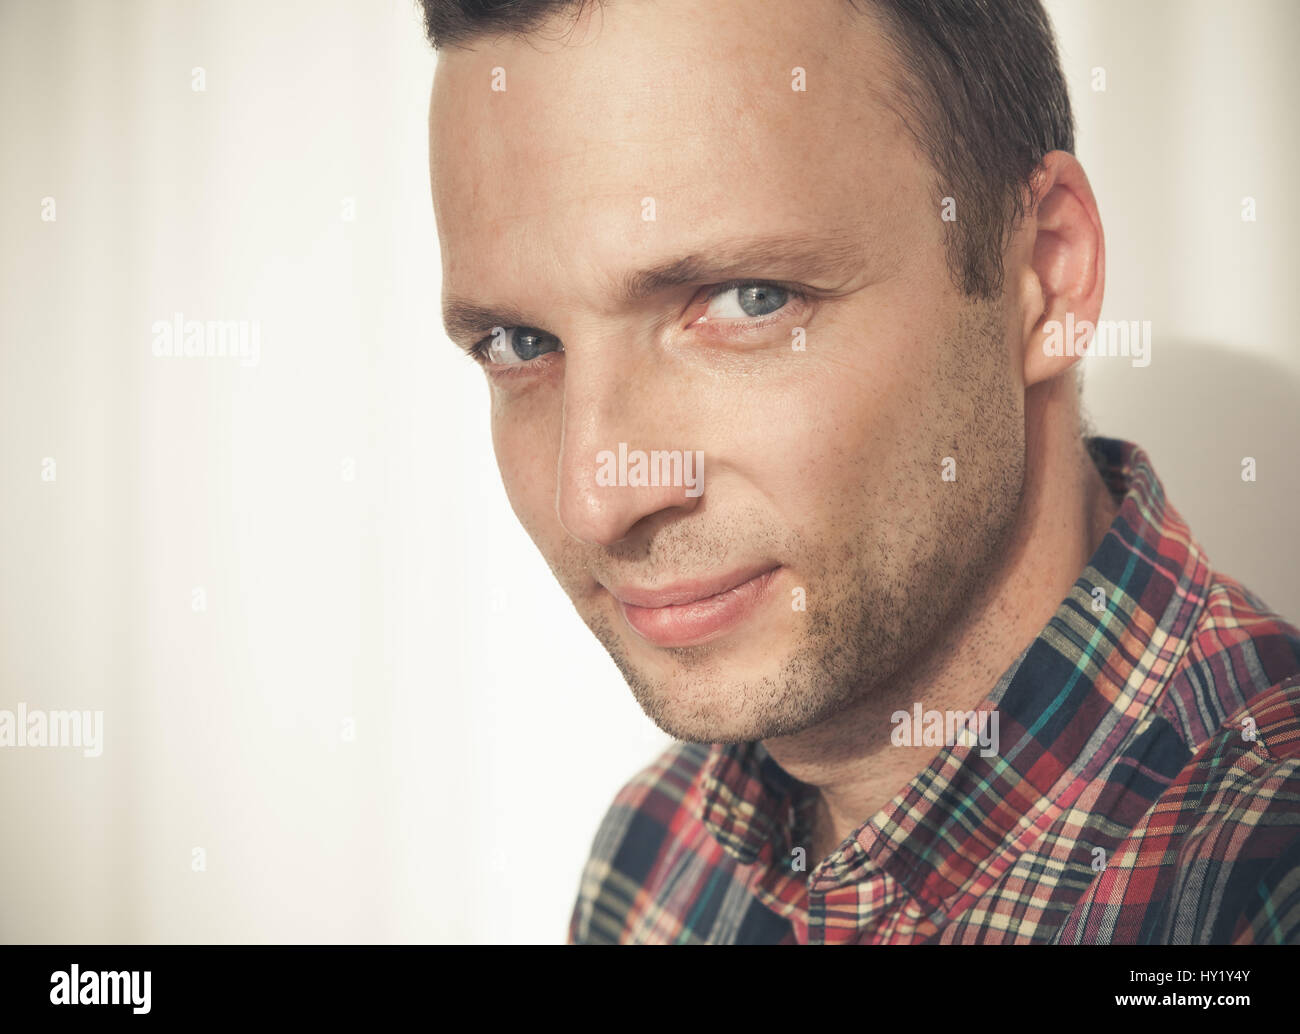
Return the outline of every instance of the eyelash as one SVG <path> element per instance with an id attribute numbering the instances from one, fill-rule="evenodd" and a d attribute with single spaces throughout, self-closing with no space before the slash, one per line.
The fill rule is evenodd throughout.
<path id="1" fill-rule="evenodd" d="M 749 279 L 736 279 L 711 286 L 703 299 L 706 303 L 723 294 L 738 287 L 757 286 L 778 288 L 788 296 L 787 305 L 765 316 L 751 317 L 750 329 L 766 325 L 762 321 L 769 321 L 779 317 L 792 303 L 809 301 L 810 294 L 807 290 L 786 282 Z M 494 364 L 487 361 L 486 350 L 490 339 L 490 335 L 482 338 L 466 351 L 466 355 L 474 361 L 492 371 L 494 376 L 510 376 L 522 373 L 525 368 L 536 365 L 536 360 L 514 364 Z M 737 317 L 717 322 L 741 322 Z M 562 342 L 558 351 L 546 355 L 563 354 Z M 532 327 L 506 329 L 518 329 L 539 330 Z"/>

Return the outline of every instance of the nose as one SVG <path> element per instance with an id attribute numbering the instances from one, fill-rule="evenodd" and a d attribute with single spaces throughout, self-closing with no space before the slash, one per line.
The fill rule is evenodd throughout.
<path id="1" fill-rule="evenodd" d="M 589 355 L 577 360 L 578 348 L 566 357 L 561 449 L 558 461 L 556 509 L 561 524 L 571 536 L 586 543 L 609 546 L 626 539 L 640 522 L 656 514 L 674 511 L 689 513 L 703 498 L 704 452 L 688 440 L 678 407 L 664 404 L 662 393 L 653 386 L 653 378 L 633 377 L 627 367 L 604 363 Z"/>

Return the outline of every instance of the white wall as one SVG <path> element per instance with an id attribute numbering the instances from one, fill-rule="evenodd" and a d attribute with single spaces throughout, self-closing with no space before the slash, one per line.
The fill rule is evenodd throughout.
<path id="1" fill-rule="evenodd" d="M 1300 205 L 1292 178 L 1300 162 L 1300 68 L 1293 56 L 1300 33 L 1300 6 L 1289 0 L 1049 0 L 1079 126 L 1077 149 L 1098 198 L 1106 237 L 1107 283 L 1103 319 L 1151 322 L 1151 365 L 1137 368 L 1124 359 L 1090 361 L 1085 378 L 1086 399 L 1099 433 L 1136 440 L 1147 450 L 1174 506 L 1182 514 L 1216 566 L 1244 583 L 1282 614 L 1300 622 L 1300 547 L 1296 516 L 1300 501 L 1300 351 L 1293 312 L 1300 275 Z M 1242 482 L 1242 460 L 1256 459 L 1257 481 Z M 1092 89 L 1092 69 L 1106 69 L 1105 91 Z M 1254 198 L 1256 222 L 1243 221 L 1243 198 Z"/>
<path id="2" fill-rule="evenodd" d="M 103 4 L 85 0 L 0 6 L 0 96 L 6 156 L 0 166 L 0 707 L 103 710 L 103 755 L 37 748 L 0 750 L 0 941 L 560 941 L 594 826 L 620 783 L 663 744 L 511 515 L 492 459 L 482 376 L 440 336 L 437 244 L 428 197 L 425 114 L 432 64 L 414 2 Z M 1102 205 L 1108 241 L 1107 317 L 1153 321 L 1153 364 L 1142 370 L 1100 360 L 1089 372 L 1089 400 L 1100 429 L 1148 445 L 1170 492 L 1216 560 L 1285 612 L 1300 616 L 1294 524 L 1300 352 L 1284 320 L 1298 280 L 1296 203 L 1285 178 L 1297 160 L 1297 71 L 1288 52 L 1300 15 L 1288 0 L 1223 3 L 1052 2 L 1080 122 L 1080 152 Z M 188 319 L 258 321 L 260 360 L 154 357 L 152 324 L 179 311 Z M 1258 456 L 1260 481 L 1243 486 L 1239 463 Z M 1258 222 L 1240 222 L 1241 196 L 1257 198 Z M 1106 93 L 1089 88 L 1094 65 L 1108 69 Z M 41 221 L 44 197 L 55 198 L 56 221 Z M 206 850 L 206 872 L 192 870 L 193 848 Z M 205 69 L 206 91 L 191 90 L 194 67 Z M 44 458 L 56 460 L 56 481 L 41 480 Z"/>

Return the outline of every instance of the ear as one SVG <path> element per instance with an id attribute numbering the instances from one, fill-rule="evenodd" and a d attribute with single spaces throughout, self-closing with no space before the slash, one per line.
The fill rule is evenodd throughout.
<path id="1" fill-rule="evenodd" d="M 1076 363 L 1089 343 L 1100 312 L 1104 288 L 1104 238 L 1096 202 L 1082 166 L 1071 154 L 1055 150 L 1045 156 L 1035 176 L 1031 206 L 1016 235 L 1018 245 L 1009 251 L 1017 283 L 1021 313 L 1024 384 L 1028 386 L 1059 376 Z"/>

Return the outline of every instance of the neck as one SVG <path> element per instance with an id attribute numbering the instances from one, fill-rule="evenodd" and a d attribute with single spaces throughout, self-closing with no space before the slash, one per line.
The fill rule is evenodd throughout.
<path id="1" fill-rule="evenodd" d="M 816 727 L 763 743 L 774 759 L 795 778 L 818 789 L 820 798 L 810 851 L 819 861 L 892 799 L 942 748 L 892 746 L 890 715 L 921 701 L 926 709 L 971 711 L 1050 619 L 1101 542 L 1118 510 L 1078 434 L 1078 401 L 1072 379 L 1059 376 L 1026 391 L 1026 474 L 1020 508 L 1005 558 L 980 603 L 947 628 L 892 681 Z"/>

